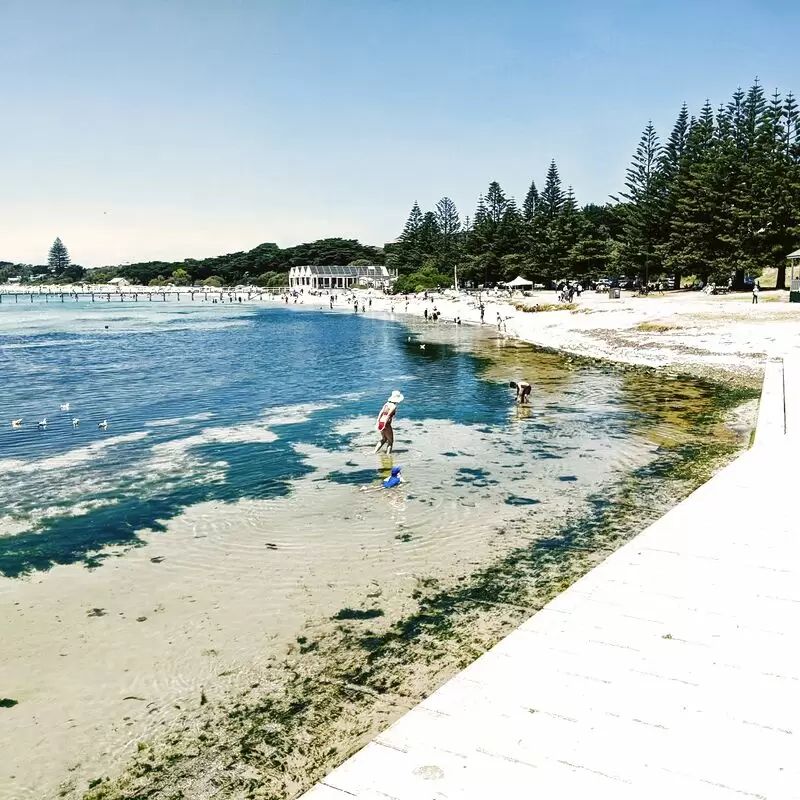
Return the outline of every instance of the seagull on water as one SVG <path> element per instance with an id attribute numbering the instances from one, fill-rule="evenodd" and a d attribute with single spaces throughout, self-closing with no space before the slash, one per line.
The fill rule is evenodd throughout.
<path id="1" fill-rule="evenodd" d="M 80 421 L 79 418 L 72 418 L 72 425 L 73 427 L 77 427 L 78 426 Z"/>
<path id="2" fill-rule="evenodd" d="M 19 419 L 12 419 L 11 424 L 12 428 L 20 428 L 22 424 L 22 418 L 17 418 Z"/>
<path id="3" fill-rule="evenodd" d="M 420 344 L 420 349 L 424 350 L 426 346 L 425 344 Z"/>
<path id="4" fill-rule="evenodd" d="M 60 404 L 60 410 L 63 411 L 69 411 L 70 409 L 70 403 L 68 402 Z"/>
<path id="5" fill-rule="evenodd" d="M 46 428 L 48 423 L 47 424 L 47 419 L 45 416 L 37 425 L 37 427 L 42 428 Z"/>
<path id="6" fill-rule="evenodd" d="M 104 430 L 107 429 L 108 425 L 107 421 L 105 418 L 98 426 L 99 428 Z"/>

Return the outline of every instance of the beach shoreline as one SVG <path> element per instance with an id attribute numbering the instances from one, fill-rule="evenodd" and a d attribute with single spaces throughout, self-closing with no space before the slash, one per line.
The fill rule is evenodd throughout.
<path id="1" fill-rule="evenodd" d="M 480 293 L 430 292 L 427 300 L 418 295 L 394 296 L 367 289 L 346 290 L 332 290 L 336 297 L 333 312 L 352 313 L 355 296 L 367 315 L 394 318 L 400 321 L 409 317 L 424 319 L 425 311 L 439 310 L 439 321 L 428 325 L 472 325 L 496 331 L 496 335 L 572 356 L 638 366 L 661 368 L 674 372 L 758 388 L 764 362 L 800 352 L 800 305 L 788 304 L 785 292 L 762 293 L 760 303 L 754 306 L 748 293 L 720 296 L 684 291 L 642 297 L 623 291 L 620 299 L 611 299 L 607 293 L 584 292 L 566 307 L 560 307 L 553 291 L 539 291 L 511 297 L 490 292 Z M 162 302 L 219 302 L 225 305 L 284 305 L 288 308 L 330 310 L 330 292 L 303 291 L 286 302 L 283 296 L 257 287 L 218 288 L 212 287 L 160 287 L 126 286 L 122 291 L 129 297 L 163 297 Z M 32 295 L 38 303 L 45 297 L 68 296 L 80 287 L 48 285 L 27 288 L 4 285 L 0 291 Z M 86 289 L 114 302 L 121 292 L 117 287 L 91 286 Z M 482 302 L 485 308 L 483 325 L 478 304 Z"/>

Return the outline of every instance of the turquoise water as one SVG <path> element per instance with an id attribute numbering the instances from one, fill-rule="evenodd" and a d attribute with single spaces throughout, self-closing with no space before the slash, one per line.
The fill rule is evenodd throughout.
<path id="1" fill-rule="evenodd" d="M 513 414 L 507 382 L 486 368 L 491 355 L 476 353 L 474 332 L 454 326 L 410 329 L 396 321 L 351 314 L 292 309 L 175 304 L 131 308 L 84 304 L 0 306 L 0 421 L 0 574 L 12 578 L 76 561 L 98 566 L 108 546 L 137 544 L 140 530 L 165 531 L 169 520 L 199 502 L 285 497 L 292 493 L 292 482 L 316 470 L 302 444 L 341 454 L 340 466 L 323 477 L 332 483 L 368 484 L 379 479 L 386 463 L 354 469 L 347 453 L 371 445 L 369 428 L 347 431 L 347 420 L 375 417 L 392 388 L 407 395 L 399 416 L 395 463 L 412 462 L 416 452 L 403 429 L 433 419 L 469 427 L 487 436 L 520 426 Z M 549 490 L 536 482 L 537 472 L 548 475 L 555 491 L 578 479 L 573 464 L 578 457 L 596 462 L 597 482 L 608 478 L 610 455 L 624 462 L 640 415 L 627 400 L 619 378 L 597 369 L 554 373 L 551 366 L 534 384 L 533 406 L 547 416 L 524 419 L 523 435 L 508 441 L 504 451 L 537 492 L 508 492 L 508 506 L 538 505 Z M 447 463 L 456 453 L 441 447 L 442 485 L 415 487 L 412 499 L 431 504 L 433 493 L 463 486 L 479 491 L 498 483 L 491 470 Z M 12 418 L 24 419 L 20 429 L 10 427 Z M 37 429 L 36 422 L 47 417 L 47 428 Z M 552 464 L 566 458 L 563 470 Z"/>

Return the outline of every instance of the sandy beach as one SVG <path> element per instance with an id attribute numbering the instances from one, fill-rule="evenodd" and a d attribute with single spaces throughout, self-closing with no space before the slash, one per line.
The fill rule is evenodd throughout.
<path id="1" fill-rule="evenodd" d="M 683 291 L 640 297 L 625 291 L 620 299 L 610 299 L 607 293 L 584 292 L 568 309 L 559 310 L 554 292 L 538 292 L 510 297 L 482 294 L 485 307 L 484 327 L 494 327 L 504 337 L 514 338 L 537 346 L 585 357 L 641 366 L 660 367 L 723 380 L 759 380 L 764 359 L 776 359 L 800 350 L 800 304 L 789 304 L 787 292 L 762 292 L 759 304 L 752 304 L 750 293 L 719 296 Z M 427 301 L 412 296 L 408 303 L 402 298 L 357 291 L 365 303 L 372 294 L 372 307 L 366 313 L 420 316 L 436 307 L 442 316 L 438 324 L 451 324 L 460 317 L 462 324 L 481 324 L 477 296 L 432 293 Z M 302 295 L 298 303 L 327 309 L 328 296 Z M 544 311 L 522 311 L 516 306 L 545 307 Z M 339 301 L 335 308 L 346 306 Z M 503 321 L 498 327 L 498 314 Z"/>

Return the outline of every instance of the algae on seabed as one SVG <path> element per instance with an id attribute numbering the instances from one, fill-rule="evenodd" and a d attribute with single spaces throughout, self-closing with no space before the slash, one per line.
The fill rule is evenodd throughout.
<path id="1" fill-rule="evenodd" d="M 185 800 L 200 798 L 292 798 L 305 790 L 457 671 L 462 669 L 595 565 L 700 485 L 744 447 L 742 438 L 722 425 L 727 412 L 758 395 L 752 388 L 732 389 L 700 381 L 678 383 L 645 400 L 651 420 L 667 417 L 681 435 L 664 437 L 659 425 L 651 424 L 658 447 L 655 460 L 618 481 L 607 493 L 592 496 L 586 509 L 569 513 L 489 565 L 448 585 L 422 578 L 413 594 L 414 611 L 399 619 L 389 619 L 364 601 L 365 609 L 344 608 L 334 617 L 335 626 L 306 631 L 285 659 L 268 663 L 259 681 L 236 695 L 195 705 L 171 732 L 152 742 L 142 743 L 121 777 L 97 779 L 79 796 L 66 783 L 62 794 L 87 800 Z M 634 391 L 641 372 L 625 370 Z M 675 403 L 676 391 L 685 393 L 685 409 Z"/>

